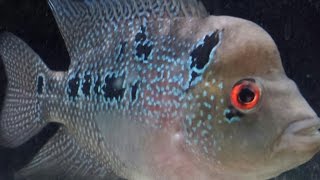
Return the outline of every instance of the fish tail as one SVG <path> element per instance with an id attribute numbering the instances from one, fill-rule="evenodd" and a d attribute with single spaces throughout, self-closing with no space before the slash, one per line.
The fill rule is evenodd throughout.
<path id="1" fill-rule="evenodd" d="M 46 94 L 45 86 L 46 82 L 46 78 L 50 72 L 50 71 L 35 52 L 24 42 L 12 34 L 7 32 L 0 34 L 0 62 L 3 63 L 4 68 L 7 81 L 6 91 L 2 111 L 0 108 L 0 145 L 11 148 L 19 146 L 27 141 L 39 132 L 46 124 L 44 118 L 45 114 L 43 110 L 43 98 Z"/>

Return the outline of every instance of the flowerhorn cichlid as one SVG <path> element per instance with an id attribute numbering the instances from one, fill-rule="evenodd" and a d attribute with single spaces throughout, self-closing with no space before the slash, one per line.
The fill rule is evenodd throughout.
<path id="1" fill-rule="evenodd" d="M 17 37 L 9 33 L 3 33 L 0 37 L 0 52 L 8 82 L 5 100 L 0 121 L 0 145 L 13 148 L 21 145 L 37 134 L 47 125 L 51 123 L 59 124 L 59 130 L 41 149 L 25 167 L 15 174 L 28 179 L 109 179 L 124 178 L 130 180 L 240 180 L 266 179 L 274 177 L 309 160 L 320 149 L 319 118 L 301 95 L 295 83 L 285 75 L 278 50 L 272 38 L 261 28 L 252 22 L 227 16 L 209 16 L 201 3 L 196 0 L 48 0 L 67 47 L 71 60 L 68 72 L 56 72 L 49 70 L 36 53 Z"/>

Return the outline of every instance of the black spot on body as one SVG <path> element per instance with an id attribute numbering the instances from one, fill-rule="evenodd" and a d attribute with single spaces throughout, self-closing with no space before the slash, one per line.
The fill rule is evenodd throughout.
<path id="1" fill-rule="evenodd" d="M 153 44 L 152 46 L 149 42 L 145 44 L 138 44 L 137 49 L 136 47 L 137 54 L 136 52 L 137 57 L 140 57 L 138 58 L 145 60 L 143 61 L 147 61 L 150 55 L 153 48 Z"/>
<path id="2" fill-rule="evenodd" d="M 245 115 L 243 114 L 237 110 L 232 106 L 229 107 L 230 111 L 230 112 L 225 114 L 225 117 L 230 120 L 234 117 L 242 117 Z"/>
<path id="3" fill-rule="evenodd" d="M 43 94 L 44 86 L 44 77 L 40 75 L 39 77 L 38 75 L 37 84 L 37 93 L 39 94 Z"/>
<path id="4" fill-rule="evenodd" d="M 219 35 L 218 30 L 211 35 L 207 35 L 204 40 L 203 44 L 200 45 L 195 48 L 191 53 L 192 61 L 191 68 L 195 67 L 200 70 L 202 70 L 209 61 L 209 57 L 212 50 L 219 42 Z"/>
<path id="5" fill-rule="evenodd" d="M 101 93 L 102 92 L 98 90 L 101 89 L 101 78 L 98 74 L 98 77 L 95 82 L 94 85 L 94 86 L 93 90 L 96 95 L 100 95 Z"/>
<path id="6" fill-rule="evenodd" d="M 131 101 L 133 101 L 137 100 L 138 92 L 139 82 L 138 81 L 136 82 L 132 85 L 131 92 Z"/>
<path id="7" fill-rule="evenodd" d="M 82 87 L 82 91 L 85 96 L 90 96 L 90 91 L 92 83 L 91 75 L 87 74 L 84 76 L 84 79 Z"/>
<path id="8" fill-rule="evenodd" d="M 199 74 L 193 71 L 192 70 L 191 77 L 191 81 L 189 82 L 193 82 L 196 78 L 196 77 L 201 76 Z"/>
<path id="9" fill-rule="evenodd" d="M 142 42 L 146 41 L 147 37 L 145 33 L 146 29 L 144 26 L 141 26 L 141 32 L 137 33 L 135 37 L 135 41 L 138 42 Z"/>
<path id="10" fill-rule="evenodd" d="M 78 72 L 74 77 L 70 78 L 68 82 L 68 87 L 67 92 L 68 96 L 73 98 L 78 96 L 78 91 L 80 84 L 80 80 Z"/>
<path id="11" fill-rule="evenodd" d="M 121 41 L 120 46 L 119 52 L 116 59 L 117 61 L 121 61 L 123 59 L 125 51 L 125 48 L 127 44 L 127 42 L 122 42 Z"/>
<path id="12" fill-rule="evenodd" d="M 125 88 L 122 87 L 123 82 L 124 78 L 125 77 L 117 77 L 117 78 L 113 76 L 107 76 L 105 79 L 105 83 L 102 88 L 105 99 L 108 100 L 108 99 L 111 100 L 115 98 L 116 100 L 121 101 L 124 96 Z"/>
<path id="13" fill-rule="evenodd" d="M 146 27 L 142 26 L 141 25 L 141 30 L 140 32 L 136 34 L 135 38 L 136 48 L 136 55 L 140 61 L 141 60 L 142 62 L 146 62 L 148 59 L 152 51 L 153 47 L 152 43 L 151 42 L 147 40 L 146 29 Z"/>
<path id="14" fill-rule="evenodd" d="M 234 113 L 230 112 L 225 115 L 227 119 L 231 120 L 234 116 Z"/>
<path id="15" fill-rule="evenodd" d="M 208 35 L 204 38 L 203 43 L 197 46 L 190 54 L 192 62 L 191 63 L 190 68 L 191 70 L 195 68 L 198 71 L 196 72 L 193 70 L 191 73 L 191 77 L 190 84 L 198 77 L 203 73 L 205 67 L 209 62 L 210 55 L 212 51 L 213 48 L 217 46 L 220 40 L 219 37 L 219 31 L 215 31 L 212 35 Z"/>

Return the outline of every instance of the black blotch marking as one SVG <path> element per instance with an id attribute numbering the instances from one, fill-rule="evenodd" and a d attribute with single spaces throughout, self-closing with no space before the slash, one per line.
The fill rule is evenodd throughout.
<path id="1" fill-rule="evenodd" d="M 92 80 L 91 75 L 87 74 L 84 76 L 84 79 L 82 87 L 82 91 L 85 96 L 90 96 L 90 91 L 92 83 Z"/>
<path id="2" fill-rule="evenodd" d="M 117 56 L 116 61 L 120 61 L 123 60 L 125 51 L 125 48 L 127 44 L 127 42 L 122 42 L 121 41 L 120 46 L 119 52 Z"/>
<path id="3" fill-rule="evenodd" d="M 108 99 L 110 100 L 115 98 L 116 99 L 119 101 L 124 97 L 125 88 L 122 87 L 123 81 L 124 81 L 124 77 L 117 77 L 117 78 L 113 76 L 106 76 L 105 79 L 105 83 L 102 88 L 104 95 L 105 99 L 108 100 Z"/>
<path id="4" fill-rule="evenodd" d="M 191 82 L 195 80 L 198 76 L 199 76 L 201 75 L 195 72 L 193 70 L 191 74 L 191 78 L 190 85 L 191 83 Z"/>
<path id="5" fill-rule="evenodd" d="M 140 32 L 136 34 L 135 38 L 136 48 L 136 56 L 141 60 L 144 62 L 146 62 L 148 59 L 150 55 L 153 48 L 153 46 L 151 42 L 147 40 L 147 36 L 145 32 L 146 32 L 146 28 L 147 27 L 141 26 L 141 30 Z"/>
<path id="6" fill-rule="evenodd" d="M 231 120 L 234 116 L 234 114 L 230 112 L 225 115 L 227 119 Z"/>
<path id="7" fill-rule="evenodd" d="M 131 92 L 131 100 L 133 101 L 137 100 L 138 93 L 137 95 L 138 91 L 138 88 L 140 83 L 138 81 L 136 82 L 132 85 Z"/>
<path id="8" fill-rule="evenodd" d="M 148 42 L 144 44 L 138 44 L 137 49 L 136 47 L 137 52 L 137 54 L 136 52 L 137 57 L 141 58 L 145 61 L 147 61 L 150 55 L 153 48 L 153 45 L 150 44 L 150 42 Z"/>
<path id="9" fill-rule="evenodd" d="M 207 35 L 204 40 L 203 44 L 202 44 L 197 47 L 191 52 L 192 62 L 191 66 L 192 68 L 195 67 L 200 70 L 204 68 L 204 67 L 209 61 L 209 57 L 212 50 L 219 42 L 219 35 L 218 30 L 211 35 Z"/>
<path id="10" fill-rule="evenodd" d="M 244 116 L 244 114 L 235 109 L 233 106 L 231 106 L 229 107 L 230 111 L 230 112 L 225 115 L 226 118 L 230 120 L 234 117 L 240 117 L 240 118 Z"/>
<path id="11" fill-rule="evenodd" d="M 68 88 L 67 92 L 68 96 L 73 98 L 79 96 L 78 94 L 78 90 L 80 85 L 80 81 L 79 74 L 78 72 L 73 78 L 69 79 L 68 84 Z"/>
<path id="12" fill-rule="evenodd" d="M 98 90 L 101 89 L 101 78 L 98 74 L 98 77 L 94 84 L 94 86 L 93 90 L 96 95 L 101 95 L 101 91 Z"/>
<path id="13" fill-rule="evenodd" d="M 210 36 L 208 35 L 204 38 L 204 42 L 200 45 L 195 48 L 190 54 L 192 61 L 190 67 L 190 69 L 196 68 L 197 69 L 201 71 L 202 71 L 207 64 L 208 64 L 210 56 L 210 54 L 213 48 L 216 47 L 220 40 L 219 35 L 219 31 L 217 30 L 211 35 Z M 197 78 L 200 74 L 196 72 L 193 71 L 191 75 L 192 77 L 190 83 Z"/>
<path id="14" fill-rule="evenodd" d="M 146 29 L 146 27 L 142 26 L 141 27 L 141 32 L 138 32 L 135 37 L 135 41 L 138 42 L 142 42 L 146 41 L 147 37 L 145 33 Z"/>
<path id="15" fill-rule="evenodd" d="M 37 92 L 38 94 L 42 94 L 43 93 L 44 83 L 44 77 L 40 75 L 39 75 L 37 79 Z"/>

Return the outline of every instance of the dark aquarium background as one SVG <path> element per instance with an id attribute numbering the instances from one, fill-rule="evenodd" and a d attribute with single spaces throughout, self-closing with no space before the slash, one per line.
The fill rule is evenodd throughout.
<path id="1" fill-rule="evenodd" d="M 285 69 L 289 77 L 293 79 L 298 85 L 303 95 L 320 116 L 320 0 L 261 0 L 257 1 L 249 0 L 202 0 L 209 12 L 216 15 L 229 15 L 244 18 L 255 22 L 260 25 L 269 32 L 276 42 L 280 51 Z M 46 0 L 0 0 L 0 32 L 4 31 L 8 31 L 13 33 L 22 39 L 35 50 L 50 68 L 54 70 L 67 70 L 69 63 L 69 58 L 62 38 L 60 34 L 47 4 Z M 49 138 L 54 134 L 57 128 L 54 124 L 47 127 L 35 137 L 20 147 L 15 149 L 0 148 L 0 180 L 13 180 L 12 173 L 25 165 L 45 142 Z M 313 158 L 313 160 L 276 178 L 278 180 L 313 180 L 320 179 L 320 154 Z M 2 65 L 0 62 L 0 110 L 3 102 L 4 92 L 6 85 L 6 79 Z"/>

